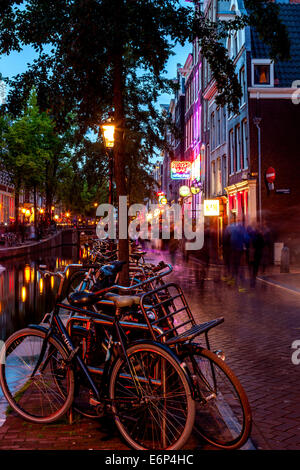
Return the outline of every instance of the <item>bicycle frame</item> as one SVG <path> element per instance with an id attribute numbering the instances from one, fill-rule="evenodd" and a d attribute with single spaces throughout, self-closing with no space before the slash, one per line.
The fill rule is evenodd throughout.
<path id="1" fill-rule="evenodd" d="M 57 303 L 51 317 L 50 324 L 48 329 L 41 328 L 46 332 L 39 359 L 32 375 L 33 376 L 42 362 L 46 349 L 48 339 L 52 334 L 62 343 L 69 354 L 69 362 L 75 361 L 84 377 L 88 382 L 94 392 L 96 399 L 100 403 L 103 398 L 103 394 L 108 384 L 107 376 L 108 377 L 111 364 L 111 354 L 107 354 L 104 369 L 87 366 L 78 354 L 78 348 L 75 348 L 70 335 L 59 316 L 59 309 L 62 308 L 75 312 L 84 314 L 83 320 L 87 321 L 91 318 L 95 319 L 97 323 L 116 331 L 118 342 L 121 346 L 121 352 L 120 356 L 124 357 L 127 363 L 133 383 L 136 387 L 136 392 L 140 397 L 140 391 L 136 381 L 135 375 L 126 352 L 125 344 L 123 339 L 124 333 L 121 326 L 128 328 L 136 329 L 149 330 L 147 325 L 128 322 L 119 322 L 119 314 L 114 317 L 109 315 L 97 313 L 93 311 L 78 308 L 62 303 Z M 92 377 L 92 374 L 102 375 L 100 392 Z M 114 346 L 115 342 L 109 341 L 108 352 Z M 138 377 L 139 381 L 149 380 L 148 378 Z M 79 317 L 72 317 L 74 321 L 78 321 Z M 38 328 L 35 324 L 29 326 Z M 155 381 L 159 384 L 158 380 Z"/>

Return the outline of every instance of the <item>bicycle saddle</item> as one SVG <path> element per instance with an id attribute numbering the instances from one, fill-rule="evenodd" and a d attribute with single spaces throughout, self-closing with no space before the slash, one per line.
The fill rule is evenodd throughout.
<path id="1" fill-rule="evenodd" d="M 130 254 L 130 258 L 131 257 L 134 259 L 138 260 L 147 253 L 145 252 L 134 252 Z"/>
<path id="2" fill-rule="evenodd" d="M 136 296 L 123 296 L 112 293 L 108 293 L 105 295 L 105 299 L 113 301 L 115 305 L 117 308 L 121 308 L 130 307 L 134 305 L 139 305 L 140 301 L 140 297 Z"/>

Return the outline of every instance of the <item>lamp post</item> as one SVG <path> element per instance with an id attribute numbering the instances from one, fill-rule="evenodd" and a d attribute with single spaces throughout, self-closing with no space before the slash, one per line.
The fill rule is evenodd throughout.
<path id="1" fill-rule="evenodd" d="M 103 134 L 105 147 L 109 158 L 109 204 L 112 204 L 113 200 L 112 196 L 113 192 L 112 181 L 113 183 L 113 156 L 114 140 L 115 126 L 112 120 L 112 118 L 101 125 L 102 130 Z"/>

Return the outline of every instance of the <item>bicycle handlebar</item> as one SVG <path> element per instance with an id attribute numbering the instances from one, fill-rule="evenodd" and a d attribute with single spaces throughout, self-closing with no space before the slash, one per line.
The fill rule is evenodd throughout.
<path id="1" fill-rule="evenodd" d="M 161 263 L 161 269 L 168 267 L 168 271 L 163 272 L 157 275 L 151 277 L 147 279 L 146 280 L 128 287 L 116 285 L 106 288 L 106 292 L 108 292 L 111 290 L 115 290 L 117 289 L 123 292 L 129 292 L 141 287 L 142 286 L 159 279 L 169 274 L 173 271 L 173 269 L 172 265 L 163 263 L 164 265 L 163 267 Z"/>

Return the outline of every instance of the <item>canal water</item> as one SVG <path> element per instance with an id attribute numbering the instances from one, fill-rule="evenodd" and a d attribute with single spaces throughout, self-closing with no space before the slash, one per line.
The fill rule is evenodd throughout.
<path id="1" fill-rule="evenodd" d="M 40 323 L 46 313 L 51 311 L 53 307 L 55 296 L 58 286 L 58 279 L 53 277 L 47 279 L 43 279 L 38 270 L 39 265 L 46 265 L 50 271 L 64 270 L 67 265 L 73 263 L 78 263 L 80 254 L 77 246 L 66 246 L 46 251 L 40 254 L 24 258 L 17 258 L 10 260 L 0 262 L 0 340 L 5 340 L 15 331 L 25 327 L 32 323 Z M 1 266 L 6 269 L 1 270 Z"/>

